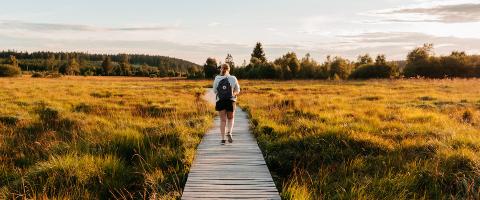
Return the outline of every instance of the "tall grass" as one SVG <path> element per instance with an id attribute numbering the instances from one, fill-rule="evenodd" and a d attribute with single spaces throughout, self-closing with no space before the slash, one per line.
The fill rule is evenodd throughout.
<path id="1" fill-rule="evenodd" d="M 198 97 L 197 93 L 203 92 L 202 83 L 180 80 L 164 80 L 144 78 L 90 77 L 63 77 L 58 79 L 17 77 L 0 80 L 0 199 L 10 198 L 107 199 L 144 199 L 148 198 L 171 199 L 179 198 L 194 155 L 194 151 L 202 136 L 210 126 L 214 114 L 210 105 Z"/>
<path id="2" fill-rule="evenodd" d="M 480 199 L 480 79 L 456 79 L 454 80 L 381 80 L 334 82 L 328 81 L 242 81 L 243 93 L 238 103 L 249 111 L 253 129 L 277 185 L 284 199 Z"/>

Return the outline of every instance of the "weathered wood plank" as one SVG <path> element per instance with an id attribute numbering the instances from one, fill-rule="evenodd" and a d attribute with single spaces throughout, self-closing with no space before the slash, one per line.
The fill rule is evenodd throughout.
<path id="1" fill-rule="evenodd" d="M 215 118 L 215 127 L 206 133 L 198 147 L 194 162 L 191 169 L 182 195 L 182 199 L 280 199 L 279 195 L 255 138 L 249 130 L 248 115 L 238 107 L 235 114 L 235 125 L 233 133 L 234 144 L 220 145 L 219 117 Z M 211 92 L 209 97 L 209 101 L 213 101 Z"/>

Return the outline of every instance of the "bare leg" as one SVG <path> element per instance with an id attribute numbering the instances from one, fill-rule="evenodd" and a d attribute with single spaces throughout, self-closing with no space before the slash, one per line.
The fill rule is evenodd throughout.
<path id="1" fill-rule="evenodd" d="M 227 113 L 228 122 L 227 126 L 227 130 L 229 134 L 232 134 L 232 132 L 234 124 L 234 119 L 235 107 L 235 103 L 234 106 L 233 112 L 227 112 L 226 115 Z"/>
<path id="2" fill-rule="evenodd" d="M 221 110 L 223 111 L 219 111 L 220 119 L 221 119 L 220 124 L 220 131 L 222 140 L 225 140 L 225 136 L 226 122 L 227 121 L 226 118 L 227 118 L 226 114 L 226 110 Z"/>
<path id="3" fill-rule="evenodd" d="M 228 118 L 227 125 L 227 131 L 230 135 L 232 133 L 233 125 L 234 125 L 234 121 L 233 112 L 227 112 L 227 120 Z"/>

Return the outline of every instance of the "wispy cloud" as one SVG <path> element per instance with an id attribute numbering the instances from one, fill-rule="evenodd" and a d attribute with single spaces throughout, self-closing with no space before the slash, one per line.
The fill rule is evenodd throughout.
<path id="1" fill-rule="evenodd" d="M 16 29 L 32 31 L 83 31 L 90 32 L 113 31 L 163 31 L 176 30 L 180 27 L 170 26 L 151 26 L 129 27 L 103 27 L 87 25 L 77 24 L 71 24 L 49 23 L 27 22 L 23 21 L 11 20 L 0 20 L 0 29 Z"/>
<path id="2" fill-rule="evenodd" d="M 404 59 L 408 51 L 425 43 L 434 43 L 437 54 L 447 54 L 454 50 L 465 50 L 469 53 L 480 53 L 480 39 L 449 37 L 442 37 L 419 33 L 409 32 L 366 32 L 361 34 L 337 35 L 337 41 L 329 41 L 319 42 L 311 41 L 306 45 L 299 43 L 264 43 L 264 47 L 269 61 L 277 58 L 289 51 L 295 51 L 299 57 L 309 53 L 317 60 L 322 61 L 326 55 L 339 55 L 350 59 L 354 59 L 359 55 L 364 53 L 377 54 L 386 54 L 388 59 Z M 207 57 L 217 57 L 218 60 L 223 60 L 228 52 L 233 54 L 236 61 L 239 65 L 244 59 L 248 59 L 255 44 L 212 42 L 184 44 L 176 42 L 161 40 L 140 40 L 132 41 L 127 39 L 121 40 L 117 39 L 113 40 L 97 39 L 93 40 L 89 39 L 64 39 L 42 38 L 5 35 L 0 33 L 0 42 L 4 48 L 22 50 L 81 51 L 107 53 L 117 53 L 121 52 L 130 53 L 141 53 L 165 55 L 181 58 L 185 58 L 199 64 L 203 63 Z"/>
<path id="3" fill-rule="evenodd" d="M 163 31 L 176 30 L 180 29 L 179 27 L 165 26 L 147 26 L 145 27 L 130 27 L 112 28 L 108 28 L 105 30 L 114 31 Z"/>
<path id="4" fill-rule="evenodd" d="M 221 25 L 221 23 L 217 22 L 212 22 L 207 25 L 207 26 L 212 27 L 216 27 Z"/>
<path id="5" fill-rule="evenodd" d="M 373 20 L 365 21 L 370 23 L 379 22 L 428 22 L 451 23 L 457 23 L 480 22 L 480 2 L 467 2 L 449 2 L 440 4 L 436 3 L 425 4 L 418 6 L 414 6 L 380 10 L 372 11 L 364 14 L 380 17 L 383 19 L 377 20 Z"/>
<path id="6" fill-rule="evenodd" d="M 478 53 L 480 50 L 480 39 L 474 38 L 463 38 L 448 36 L 450 37 L 435 36 L 421 33 L 411 32 L 369 32 L 355 35 L 348 35 L 340 36 L 347 42 L 341 45 L 355 46 L 355 51 L 374 52 L 383 53 L 397 59 L 403 59 L 408 51 L 425 43 L 433 43 L 436 51 L 440 54 L 446 54 L 454 50 L 466 50 L 472 53 Z"/>

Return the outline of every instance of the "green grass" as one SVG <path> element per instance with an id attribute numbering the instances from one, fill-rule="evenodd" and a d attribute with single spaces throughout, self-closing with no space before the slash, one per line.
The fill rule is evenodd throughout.
<path id="1" fill-rule="evenodd" d="M 382 80 L 337 82 L 331 81 L 243 81 L 239 104 L 250 112 L 253 129 L 282 197 L 288 199 L 476 199 L 480 197 L 480 80 L 473 79 L 469 80 L 455 79 L 457 80 Z"/>
<path id="2" fill-rule="evenodd" d="M 197 94 L 204 91 L 202 82 L 181 81 L 140 78 L 121 78 L 65 77 L 58 79 L 20 77 L 0 79 L 0 199 L 11 198 L 105 199 L 110 198 L 120 199 L 145 198 L 173 199 L 179 198 L 197 146 L 202 136 L 211 125 L 214 113 L 212 108 Z"/>

